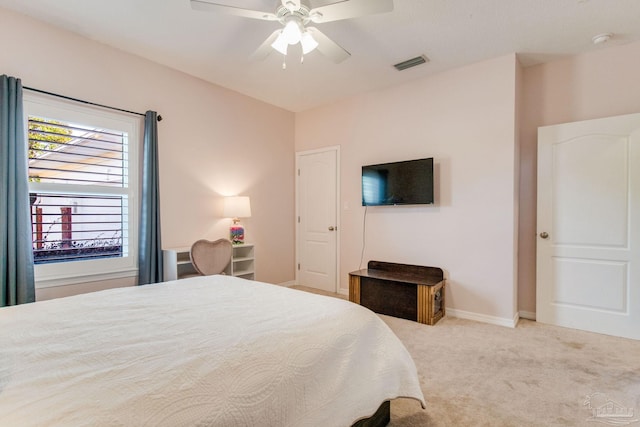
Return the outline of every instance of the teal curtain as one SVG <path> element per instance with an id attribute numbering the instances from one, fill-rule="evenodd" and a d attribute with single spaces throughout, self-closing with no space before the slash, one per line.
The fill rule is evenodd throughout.
<path id="1" fill-rule="evenodd" d="M 27 143 L 25 137 L 25 128 L 23 116 L 22 87 L 20 79 L 4 75 L 0 77 L 0 306 L 16 305 L 35 301 L 34 275 L 28 177 Z"/>
<path id="2" fill-rule="evenodd" d="M 163 264 L 160 225 L 159 196 L 158 140 L 157 121 L 158 121 L 157 112 L 147 111 L 145 117 L 145 128 L 142 161 L 141 202 L 139 236 L 139 256 L 138 260 L 139 274 L 138 285 L 163 282 Z"/>

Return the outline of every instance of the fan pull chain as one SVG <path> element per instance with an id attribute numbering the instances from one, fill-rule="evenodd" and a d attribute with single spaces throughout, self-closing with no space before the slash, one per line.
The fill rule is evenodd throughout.
<path id="1" fill-rule="evenodd" d="M 283 55 L 283 60 L 282 69 L 285 70 L 286 70 L 287 66 L 286 65 L 286 55 Z"/>
<path id="2" fill-rule="evenodd" d="M 301 55 L 300 63 L 303 64 L 304 64 L 304 55 Z"/>

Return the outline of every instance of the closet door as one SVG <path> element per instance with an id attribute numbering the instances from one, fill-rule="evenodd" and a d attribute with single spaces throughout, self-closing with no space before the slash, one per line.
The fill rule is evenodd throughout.
<path id="1" fill-rule="evenodd" d="M 640 339 L 640 114 L 622 116 L 539 128 L 538 139 L 537 292 L 537 321 L 617 336 Z"/>
<path id="2" fill-rule="evenodd" d="M 296 277 L 298 285 L 308 286 L 330 292 L 337 292 L 337 266 L 338 218 L 337 213 L 338 195 L 338 151 L 336 147 L 324 150 L 298 153 L 297 158 L 297 272 Z"/>

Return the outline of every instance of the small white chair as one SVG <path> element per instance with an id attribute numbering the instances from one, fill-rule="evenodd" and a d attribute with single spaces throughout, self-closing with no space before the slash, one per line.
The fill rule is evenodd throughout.
<path id="1" fill-rule="evenodd" d="M 191 262 L 197 272 L 201 275 L 212 275 L 224 273 L 231 261 L 233 248 L 231 242 L 226 239 L 219 239 L 214 241 L 210 241 L 205 239 L 197 240 L 191 247 L 190 252 Z"/>

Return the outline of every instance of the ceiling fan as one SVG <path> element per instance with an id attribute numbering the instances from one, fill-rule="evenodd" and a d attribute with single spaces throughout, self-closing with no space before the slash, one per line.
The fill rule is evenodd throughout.
<path id="1" fill-rule="evenodd" d="M 280 0 L 274 13 L 240 8 L 204 0 L 191 0 L 191 7 L 195 10 L 217 12 L 254 19 L 279 22 L 284 27 L 273 32 L 252 55 L 253 59 L 262 60 L 274 50 L 286 56 L 290 45 L 301 44 L 303 56 L 316 49 L 335 63 L 339 63 L 350 57 L 350 53 L 336 43 L 315 27 L 306 27 L 310 23 L 319 24 L 367 15 L 393 11 L 393 0 L 343 0 L 316 7 L 310 7 L 307 0 Z M 285 63 L 282 68 L 287 68 Z"/>

